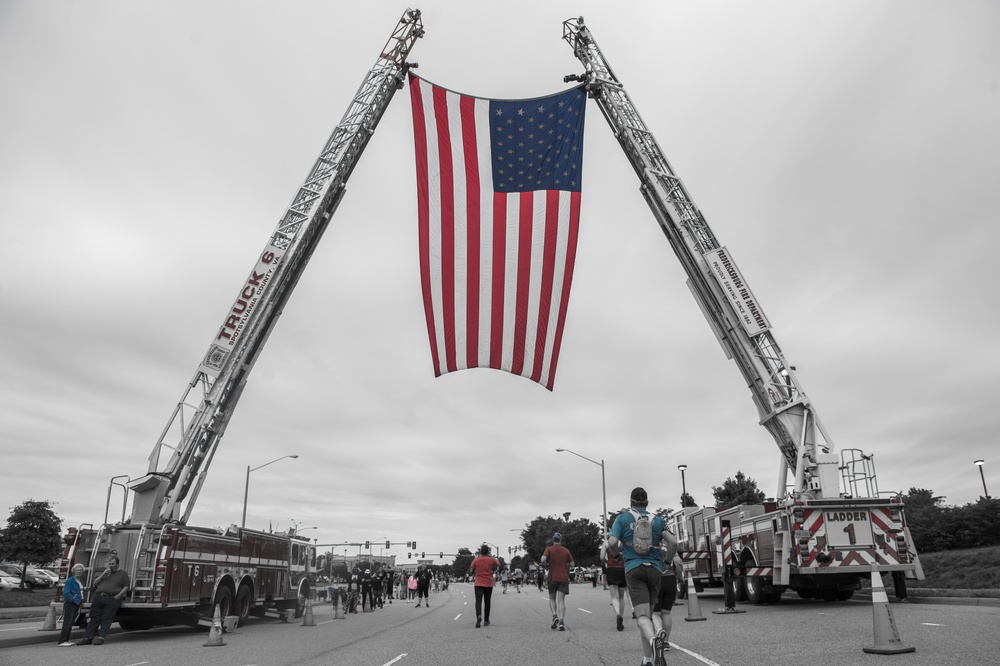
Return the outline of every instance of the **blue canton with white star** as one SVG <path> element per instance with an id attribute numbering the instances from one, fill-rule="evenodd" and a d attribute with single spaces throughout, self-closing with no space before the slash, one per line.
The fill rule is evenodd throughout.
<path id="1" fill-rule="evenodd" d="M 546 190 L 581 191 L 583 136 L 586 96 L 582 89 L 573 89 L 557 95 L 529 100 L 490 100 L 490 134 L 494 191 L 507 193 Z"/>

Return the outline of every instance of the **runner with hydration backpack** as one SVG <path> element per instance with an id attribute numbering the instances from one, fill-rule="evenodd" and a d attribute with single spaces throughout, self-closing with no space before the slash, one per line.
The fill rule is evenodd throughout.
<path id="1" fill-rule="evenodd" d="M 619 514 L 614 521 L 608 543 L 612 555 L 621 555 L 624 562 L 626 582 L 639 629 L 642 635 L 644 665 L 652 663 L 656 666 L 665 666 L 666 636 L 659 622 L 659 613 L 654 619 L 650 610 L 659 598 L 663 559 L 660 548 L 661 540 L 665 538 L 666 523 L 662 517 L 651 514 L 647 511 L 648 497 L 645 489 L 638 487 L 632 490 L 630 498 L 630 509 Z"/>

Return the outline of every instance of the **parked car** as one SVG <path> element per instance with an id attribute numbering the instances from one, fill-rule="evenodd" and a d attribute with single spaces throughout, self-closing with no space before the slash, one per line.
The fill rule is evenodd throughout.
<path id="1" fill-rule="evenodd" d="M 35 569 L 36 572 L 49 578 L 53 585 L 57 584 L 59 581 L 59 576 L 54 572 L 50 570 L 46 569 Z"/>
<path id="2" fill-rule="evenodd" d="M 18 577 L 10 574 L 4 570 L 0 570 L 0 589 L 4 590 L 19 589 L 21 586 L 21 579 Z"/>
<path id="3" fill-rule="evenodd" d="M 54 585 L 50 578 L 37 572 L 34 568 L 29 567 L 25 572 L 25 581 L 26 587 L 32 588 L 41 587 L 46 588 Z M 21 565 L 10 563 L 0 564 L 0 569 L 16 577 L 20 578 L 22 571 Z"/>

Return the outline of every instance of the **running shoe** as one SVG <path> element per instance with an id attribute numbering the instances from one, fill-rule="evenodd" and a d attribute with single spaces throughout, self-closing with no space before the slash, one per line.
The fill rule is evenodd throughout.
<path id="1" fill-rule="evenodd" d="M 565 625 L 563 621 L 560 621 L 559 624 L 559 631 L 565 631 L 566 629 Z"/>
<path id="2" fill-rule="evenodd" d="M 619 615 L 616 619 L 617 631 L 623 631 L 624 627 L 624 625 L 623 618 Z"/>
<path id="3" fill-rule="evenodd" d="M 476 628 L 480 628 L 481 626 L 482 621 L 481 617 L 477 617 L 476 625 L 475 626 Z"/>
<path id="4" fill-rule="evenodd" d="M 661 630 L 652 640 L 653 656 L 654 657 L 653 666 L 666 666 L 666 660 L 664 654 L 667 642 L 665 632 Z"/>
<path id="5" fill-rule="evenodd" d="M 553 616 L 553 617 L 551 625 L 551 629 L 555 630 L 558 626 L 559 622 L 558 616 L 554 615 Z"/>

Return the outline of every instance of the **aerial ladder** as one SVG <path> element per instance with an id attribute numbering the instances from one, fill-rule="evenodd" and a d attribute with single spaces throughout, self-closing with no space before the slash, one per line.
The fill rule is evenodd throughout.
<path id="1" fill-rule="evenodd" d="M 770 324 L 739 271 L 728 249 L 721 245 L 684 184 L 670 164 L 581 17 L 563 22 L 563 36 L 585 68 L 584 74 L 564 77 L 566 81 L 582 81 L 602 112 L 640 181 L 640 190 L 687 275 L 688 286 L 729 359 L 734 360 L 748 386 L 762 424 L 773 437 L 781 453 L 778 496 L 784 496 L 788 470 L 795 472 L 791 493 L 821 497 L 832 490 L 819 486 L 819 463 L 833 448 L 833 443 L 771 331 Z"/>
<path id="2" fill-rule="evenodd" d="M 416 40 L 424 35 L 420 11 L 409 9 L 405 11 L 372 68 L 368 72 L 345 113 L 279 221 L 216 336 L 149 455 L 147 474 L 126 484 L 133 492 L 132 523 L 187 523 L 207 473 L 210 464 L 245 387 L 249 375 L 292 292 L 345 193 L 348 180 L 396 91 L 402 88 L 408 68 L 417 66 L 406 60 Z"/>
<path id="3" fill-rule="evenodd" d="M 122 484 L 133 494 L 131 519 L 117 523 L 68 529 L 59 573 L 64 581 L 75 563 L 83 563 L 91 581 L 106 555 L 118 556 L 133 582 L 116 616 L 123 629 L 146 629 L 163 624 L 211 625 L 214 617 L 234 615 L 241 624 L 251 615 L 301 616 L 315 581 L 315 547 L 293 529 L 278 534 L 232 525 L 227 529 L 190 526 L 188 522 L 210 465 L 256 361 L 346 191 L 347 182 L 396 91 L 402 88 L 410 64 L 406 59 L 423 30 L 420 11 L 406 10 L 276 227 L 150 453 L 146 475 Z M 80 611 L 89 613 L 89 592 Z"/>
<path id="4" fill-rule="evenodd" d="M 834 443 L 772 332 L 771 325 L 728 250 L 718 240 L 682 180 L 673 169 L 581 17 L 563 22 L 563 37 L 583 65 L 584 73 L 569 75 L 563 80 L 583 82 L 590 97 L 595 100 L 639 179 L 640 190 L 687 275 L 690 290 L 728 358 L 735 362 L 750 392 L 762 426 L 771 434 L 780 452 L 776 500 L 725 508 L 684 508 L 673 522 L 687 549 L 685 567 L 697 584 L 725 585 L 727 609 L 738 600 L 773 604 L 785 589 L 793 589 L 805 598 L 848 600 L 859 583 L 875 570 L 892 572 L 898 598 L 906 596 L 904 579 L 925 577 L 907 527 L 900 495 L 880 498 L 871 457 L 854 448 L 833 454 Z"/>

